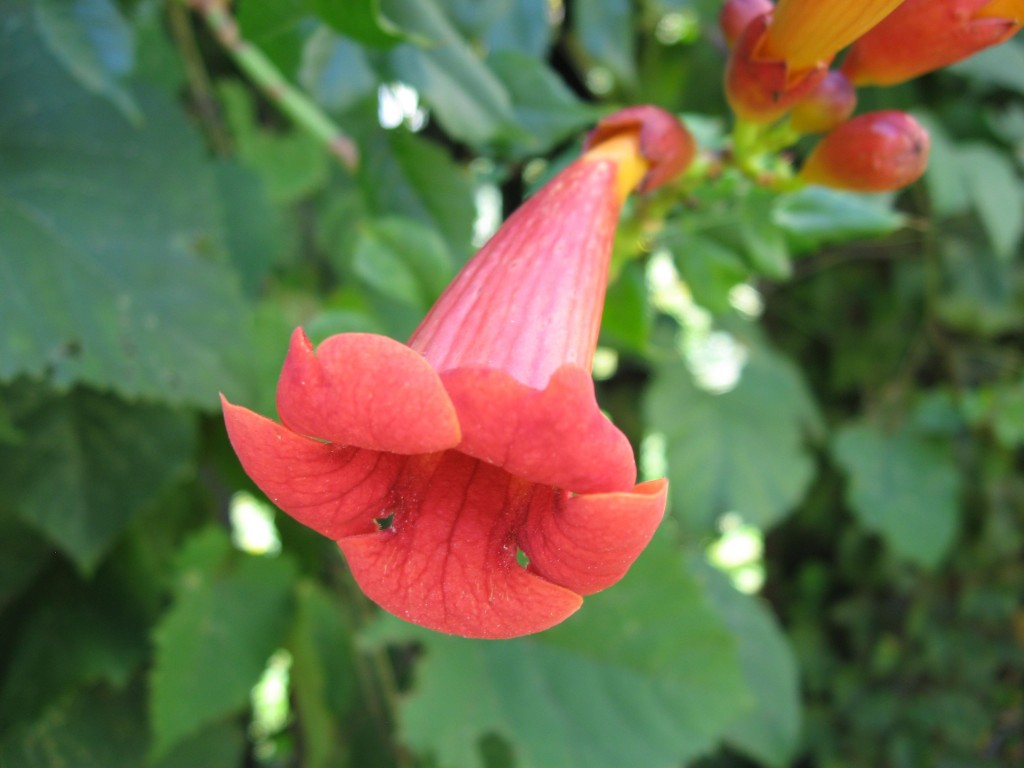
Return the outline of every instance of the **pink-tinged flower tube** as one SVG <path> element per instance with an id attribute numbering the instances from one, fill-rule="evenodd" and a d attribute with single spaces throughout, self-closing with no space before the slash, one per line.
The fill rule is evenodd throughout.
<path id="1" fill-rule="evenodd" d="M 667 488 L 664 479 L 635 485 L 636 467 L 628 439 L 598 410 L 590 369 L 597 340 L 613 236 L 623 199 L 632 188 L 651 189 L 684 169 L 693 156 L 693 141 L 674 117 L 652 107 L 634 107 L 603 120 L 591 135 L 586 152 L 519 208 L 451 283 L 406 345 L 381 336 L 354 333 L 331 336 L 314 349 L 300 328 L 295 331 L 278 385 L 277 402 L 281 424 L 223 400 L 228 436 L 245 470 L 270 499 L 293 518 L 337 542 L 357 583 L 372 600 L 396 616 L 438 631 L 475 638 L 507 638 L 542 631 L 578 610 L 583 597 L 618 582 L 646 545 L 663 516 Z M 517 562 L 520 550 L 529 559 L 526 568 Z"/>
<path id="2" fill-rule="evenodd" d="M 794 130 L 803 134 L 827 132 L 850 118 L 855 109 L 857 100 L 855 89 L 846 76 L 837 70 L 832 70 L 810 94 L 793 106 L 790 115 L 790 122 Z"/>
<path id="3" fill-rule="evenodd" d="M 805 182 L 858 192 L 881 192 L 897 190 L 914 182 L 922 175 L 927 166 L 930 144 L 928 133 L 914 118 L 903 112 L 890 110 L 868 113 L 854 118 L 840 125 L 825 136 L 814 149 L 801 169 L 800 176 Z"/>
<path id="4" fill-rule="evenodd" d="M 1024 26 L 1024 0 L 906 0 L 898 9 L 854 44 L 843 62 L 842 69 L 856 86 L 870 85 L 887 86 L 903 82 L 962 60 L 983 49 L 997 45 L 1009 39 Z"/>

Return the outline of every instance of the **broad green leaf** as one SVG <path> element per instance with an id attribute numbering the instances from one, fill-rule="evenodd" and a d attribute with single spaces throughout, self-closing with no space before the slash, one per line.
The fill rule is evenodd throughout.
<path id="1" fill-rule="evenodd" d="M 440 0 L 448 15 L 471 40 L 481 45 L 488 51 L 517 51 L 528 54 L 539 60 L 546 57 L 553 31 L 550 19 L 553 10 L 546 0 Z"/>
<path id="2" fill-rule="evenodd" d="M 636 71 L 635 66 L 633 4 L 628 0 L 580 0 L 573 4 L 572 29 L 583 49 L 595 62 L 608 68 L 620 85 L 631 87 L 636 84 Z"/>
<path id="3" fill-rule="evenodd" d="M 19 521 L 0 515 L 0 614 L 34 580 L 48 563 L 52 552 L 52 546 L 41 536 Z"/>
<path id="4" fill-rule="evenodd" d="M 313 7 L 320 18 L 338 32 L 364 45 L 376 48 L 390 48 L 402 41 L 403 37 L 399 28 L 381 12 L 381 0 L 347 0 L 343 3 L 333 0 L 313 0 Z"/>
<path id="5" fill-rule="evenodd" d="M 194 536 L 180 553 L 174 602 L 154 629 L 155 659 L 150 681 L 150 708 L 154 738 L 153 757 L 165 755 L 168 749 L 222 717 L 246 708 L 250 690 L 259 678 L 270 655 L 283 643 L 291 614 L 295 570 L 288 560 L 247 556 L 231 552 L 227 536 L 220 529 L 209 528 Z"/>
<path id="6" fill-rule="evenodd" d="M 0 758 L 5 766 L 13 768 L 99 767 L 110 768 L 227 768 L 241 764 L 246 742 L 242 725 L 237 722 L 218 723 L 178 745 L 165 758 L 154 761 L 144 761 L 148 738 L 148 729 L 145 717 L 144 691 L 141 685 L 134 684 L 118 689 L 100 685 L 67 694 L 54 703 L 39 719 L 9 731 L 0 744 Z"/>
<path id="7" fill-rule="evenodd" d="M 424 311 L 428 310 L 452 277 L 454 270 L 444 242 L 434 230 L 412 220 L 399 217 L 376 219 L 364 225 L 358 239 L 352 265 L 354 273 L 375 289 L 389 297 Z"/>
<path id="8" fill-rule="evenodd" d="M 21 445 L 0 445 L 0 487 L 7 489 L 7 501 L 23 519 L 41 531 L 75 562 L 80 571 L 91 572 L 129 522 L 152 502 L 158 493 L 190 468 L 195 437 L 192 420 L 180 412 L 160 406 L 131 404 L 81 388 L 63 396 L 51 395 L 37 387 L 24 384 L 6 393 L 17 427 L 26 437 Z"/>
<path id="9" fill-rule="evenodd" d="M 420 0 L 414 3 L 384 0 L 383 11 L 402 29 L 414 34 L 425 41 L 420 45 L 402 44 L 388 54 L 393 77 L 417 89 L 449 136 L 477 145 L 486 144 L 515 123 L 510 97 L 502 82 L 487 68 L 446 16 L 436 0 Z"/>
<path id="10" fill-rule="evenodd" d="M 9 724 L 34 720 L 55 701 L 76 688 L 101 682 L 120 687 L 126 685 L 146 657 L 146 611 L 134 590 L 135 586 L 106 568 L 92 582 L 83 583 L 64 573 L 45 582 L 42 589 L 34 590 L 35 601 L 24 620 L 8 628 L 10 644 L 5 661 L 5 673 L 0 686 L 0 723 Z"/>
<path id="11" fill-rule="evenodd" d="M 456 262 L 460 263 L 469 255 L 473 223 L 475 216 L 471 185 L 467 173 L 455 164 L 444 150 L 419 137 L 401 130 L 383 133 L 377 130 L 362 144 L 363 154 L 359 179 L 368 208 L 377 216 L 401 215 L 411 217 L 437 229 L 444 237 Z"/>
<path id="12" fill-rule="evenodd" d="M 1021 293 L 1017 265 L 996 256 L 986 244 L 955 235 L 943 235 L 940 245 L 946 285 L 937 305 L 943 321 L 960 330 L 988 336 L 995 336 L 1024 326 L 1024 306 L 1020 299 Z"/>
<path id="13" fill-rule="evenodd" d="M 895 552 L 925 567 L 936 567 L 950 550 L 959 524 L 958 499 L 960 488 L 959 476 L 949 443 L 931 440 L 905 427 L 891 432 L 867 421 L 848 423 L 837 432 L 832 445 L 832 456 L 847 475 L 846 499 L 851 509 L 866 527 L 878 533 Z"/>
<path id="14" fill-rule="evenodd" d="M 688 234 L 677 230 L 675 234 L 664 237 L 664 243 L 672 252 L 679 275 L 692 293 L 694 300 L 703 307 L 715 313 L 723 313 L 731 310 L 730 293 L 734 287 L 750 278 L 750 269 L 735 251 L 713 238 L 698 234 Z"/>
<path id="15" fill-rule="evenodd" d="M 246 0 L 237 5 L 237 19 L 243 36 L 270 58 L 279 67 L 286 78 L 291 78 L 297 73 L 301 59 L 301 53 L 306 35 L 303 25 L 304 21 L 312 18 L 313 0 Z"/>
<path id="16" fill-rule="evenodd" d="M 965 184 L 956 145 L 943 126 L 942 122 L 928 114 L 918 114 L 917 116 L 928 132 L 930 139 L 930 148 L 927 168 L 924 177 L 931 209 L 938 217 L 948 217 L 962 213 L 969 209 L 971 202 Z"/>
<path id="17" fill-rule="evenodd" d="M 601 343 L 619 347 L 637 353 L 644 353 L 647 348 L 652 324 L 651 311 L 646 299 L 645 273 L 637 264 L 633 263 L 625 266 L 616 278 L 608 287 L 602 318 L 600 333 Z"/>
<path id="18" fill-rule="evenodd" d="M 809 185 L 799 191 L 780 196 L 774 214 L 774 221 L 790 238 L 791 247 L 798 252 L 812 251 L 822 245 L 885 235 L 900 229 L 905 223 L 905 217 L 891 208 L 889 196 L 878 198 Z"/>
<path id="19" fill-rule="evenodd" d="M 753 695 L 753 705 L 731 724 L 726 735 L 726 741 L 766 766 L 790 766 L 799 746 L 802 712 L 797 660 L 783 631 L 766 603 L 758 597 L 745 595 L 735 590 L 724 576 L 703 565 L 698 570 L 713 602 L 737 641 L 744 680 Z"/>
<path id="20" fill-rule="evenodd" d="M 134 64 L 134 39 L 132 30 L 112 0 L 35 0 L 33 4 L 36 23 L 43 41 L 70 74 L 81 84 L 98 95 L 109 100 L 128 118 L 136 124 L 142 121 L 143 115 L 131 94 L 120 81 L 132 71 Z"/>
<path id="21" fill-rule="evenodd" d="M 67 693 L 61 697 L 35 721 L 23 724 L 6 734 L 0 745 L 0 758 L 5 766 L 16 768 L 54 768 L 58 766 L 102 766 L 106 768 L 139 768 L 146 749 L 146 731 L 141 693 L 136 686 L 126 691 L 102 685 Z"/>
<path id="22" fill-rule="evenodd" d="M 0 312 L 0 381 L 24 374 L 48 377 L 60 387 L 76 381 L 113 389 L 122 395 L 213 406 L 217 390 L 235 381 L 230 356 L 242 338 L 245 310 L 235 278 L 219 259 L 222 239 L 215 182 L 201 142 L 171 96 L 138 95 L 145 122 L 137 129 L 77 85 L 50 58 L 27 26 L 6 7 L 0 9 L 0 98 L 4 106 L 0 120 Z"/>
<path id="23" fill-rule="evenodd" d="M 512 144 L 517 150 L 529 154 L 543 154 L 570 135 L 595 122 L 603 111 L 580 102 L 553 70 L 532 55 L 515 51 L 498 51 L 487 58 L 487 64 L 504 85 L 510 95 L 515 119 L 526 132 L 514 131 Z"/>
<path id="24" fill-rule="evenodd" d="M 968 194 L 982 223 L 995 254 L 1003 260 L 1010 261 L 1017 253 L 1017 246 L 1024 234 L 1024 183 L 1003 154 L 984 144 L 971 144 L 958 148 L 958 158 Z"/>
<path id="25" fill-rule="evenodd" d="M 378 625 L 376 635 L 418 640 L 425 652 L 414 672 L 413 690 L 400 704 L 400 738 L 419 754 L 430 755 L 448 768 L 484 768 L 479 743 L 489 734 L 510 744 L 517 768 L 611 768 L 680 765 L 711 748 L 748 699 L 740 678 L 735 644 L 667 534 L 658 536 L 624 580 L 604 593 L 587 598 L 579 613 L 557 628 L 533 637 L 501 642 L 472 641 L 427 632 L 389 619 Z"/>
<path id="26" fill-rule="evenodd" d="M 801 499 L 814 475 L 814 463 L 804 444 L 806 436 L 819 428 L 816 407 L 797 369 L 784 358 L 759 345 L 748 346 L 749 358 L 735 387 L 720 394 L 701 387 L 684 362 L 669 363 L 659 370 L 647 394 L 645 409 L 649 430 L 665 434 L 668 442 L 668 464 L 671 483 L 670 504 L 675 514 L 691 529 L 704 530 L 723 512 L 736 512 L 748 523 L 766 530 L 787 515 Z"/>
<path id="27" fill-rule="evenodd" d="M 978 52 L 969 58 L 950 67 L 949 71 L 974 80 L 985 85 L 1009 89 L 1024 94 L 1024 46 L 1019 37 L 999 46 Z"/>
<path id="28" fill-rule="evenodd" d="M 776 195 L 770 191 L 754 188 L 739 201 L 736 218 L 740 237 L 744 246 L 744 251 L 752 267 L 758 272 L 770 278 L 777 279 L 788 278 L 792 272 L 789 251 L 784 234 L 773 219 L 774 208 L 777 203 Z"/>
<path id="29" fill-rule="evenodd" d="M 302 724 L 301 731 L 304 765 L 310 768 L 330 768 L 339 764 L 339 756 L 346 751 L 344 735 L 341 726 L 355 701 L 358 682 L 351 628 L 338 601 L 319 585 L 305 582 L 299 586 L 296 622 L 289 644 L 293 660 L 290 674 L 297 715 Z"/>
<path id="30" fill-rule="evenodd" d="M 301 67 L 298 77 L 300 84 L 322 105 L 332 111 L 344 110 L 375 91 L 379 84 L 379 79 L 363 49 L 357 44 L 332 32 L 327 27 L 321 27 L 310 37 L 303 50 Z"/>
<path id="31" fill-rule="evenodd" d="M 259 174 L 272 201 L 279 203 L 292 203 L 322 188 L 327 183 L 331 162 L 326 150 L 315 137 L 298 129 L 285 133 L 273 133 L 260 127 L 257 123 L 251 93 L 238 82 L 226 82 L 221 84 L 219 91 L 227 120 L 234 135 L 240 160 Z"/>
<path id="32" fill-rule="evenodd" d="M 286 222 L 281 209 L 271 203 L 261 178 L 251 170 L 232 162 L 225 162 L 216 167 L 216 179 L 223 203 L 225 242 L 231 261 L 247 294 L 259 297 L 272 266 L 285 249 L 287 240 Z"/>

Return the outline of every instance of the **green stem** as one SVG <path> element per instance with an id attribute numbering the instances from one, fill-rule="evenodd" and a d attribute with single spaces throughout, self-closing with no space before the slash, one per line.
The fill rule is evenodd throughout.
<path id="1" fill-rule="evenodd" d="M 237 23 L 229 11 L 226 0 L 184 0 L 202 16 L 210 30 L 239 67 L 263 92 L 274 104 L 294 122 L 320 140 L 335 157 L 350 171 L 355 171 L 359 162 L 358 151 L 353 141 L 305 95 L 290 84 L 261 50 L 243 38 Z"/>
<path id="2" fill-rule="evenodd" d="M 214 92 L 191 27 L 186 9 L 182 3 L 171 3 L 167 7 L 171 31 L 184 65 L 192 97 L 211 145 L 218 154 L 225 155 L 229 153 L 231 148 L 230 136 L 221 121 Z"/>

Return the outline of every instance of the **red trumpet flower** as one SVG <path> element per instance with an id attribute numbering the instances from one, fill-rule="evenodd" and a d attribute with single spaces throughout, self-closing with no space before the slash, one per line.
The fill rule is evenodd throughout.
<path id="1" fill-rule="evenodd" d="M 358 584 L 371 599 L 400 618 L 443 632 L 478 638 L 507 638 L 544 630 L 577 611 L 584 595 L 604 589 L 621 578 L 649 541 L 665 510 L 666 482 L 660 479 L 634 486 L 636 469 L 629 441 L 597 409 L 590 369 L 597 340 L 613 235 L 622 202 L 631 188 L 651 189 L 682 170 L 694 154 L 693 140 L 673 117 L 650 106 L 624 110 L 598 124 L 585 154 L 525 203 L 453 281 L 406 345 L 367 333 L 328 337 L 315 351 L 301 329 L 295 331 L 278 386 L 277 401 L 282 425 L 224 400 L 225 421 L 232 444 L 250 478 L 285 512 L 338 543 Z M 517 563 L 519 549 L 529 558 L 528 567 Z"/>
<path id="2" fill-rule="evenodd" d="M 740 119 L 757 123 L 768 123 L 780 118 L 797 102 L 805 98 L 820 85 L 835 54 L 870 29 L 900 4 L 901 0 L 779 0 L 773 12 L 751 17 L 736 42 L 726 70 L 726 94 L 731 108 Z M 740 20 L 730 22 L 736 26 L 754 13 L 745 2 L 733 12 Z"/>
<path id="3" fill-rule="evenodd" d="M 1001 43 L 1013 36 L 1024 24 L 1024 0 L 907 0 L 899 8 L 854 44 L 843 63 L 842 69 L 855 85 L 894 85 L 960 61 L 981 50 Z"/>

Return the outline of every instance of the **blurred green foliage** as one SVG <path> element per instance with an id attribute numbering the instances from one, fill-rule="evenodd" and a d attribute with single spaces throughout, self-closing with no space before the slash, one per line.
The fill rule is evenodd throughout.
<path id="1" fill-rule="evenodd" d="M 0 762 L 6 768 L 263 766 L 476 768 L 857 766 L 998 768 L 1024 762 L 1024 42 L 1019 39 L 907 86 L 862 94 L 862 104 L 910 109 L 930 127 L 934 147 L 927 177 L 902 196 L 865 197 L 820 189 L 772 192 L 733 171 L 629 207 L 621 227 L 602 340 L 614 363 L 598 383 L 602 404 L 634 441 L 645 471 L 671 477 L 671 516 L 623 583 L 593 598 L 567 623 L 534 637 L 492 643 L 439 636 L 382 615 L 359 594 L 333 544 L 277 514 L 278 550 L 239 547 L 238 491 L 255 492 L 232 454 L 217 413 L 217 390 L 272 416 L 274 383 L 291 328 L 302 323 L 315 339 L 354 329 L 405 338 L 460 264 L 537 181 L 575 152 L 585 127 L 615 106 L 647 100 L 683 114 L 707 151 L 726 142 L 716 0 L 288 0 L 241 0 L 235 9 L 243 34 L 357 141 L 362 163 L 352 174 L 242 76 L 196 16 L 176 0 L 7 0 L 0 9 L 0 534 Z M 738 519 L 764 548 L 746 555 L 763 581 L 741 590 L 707 562 L 709 544 L 726 545 Z"/>

